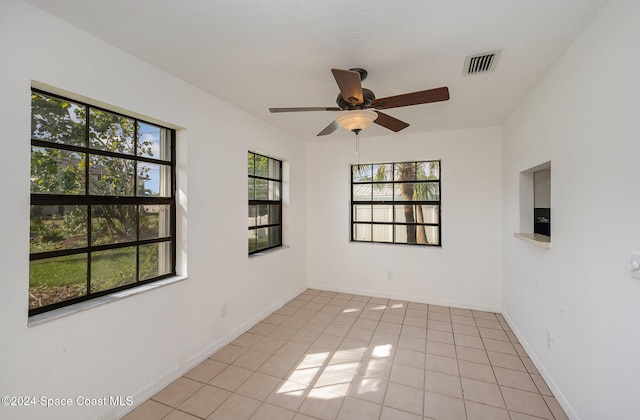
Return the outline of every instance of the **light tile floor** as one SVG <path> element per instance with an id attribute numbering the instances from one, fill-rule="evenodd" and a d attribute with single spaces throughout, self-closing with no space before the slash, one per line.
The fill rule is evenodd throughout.
<path id="1" fill-rule="evenodd" d="M 502 316 L 499 314 L 309 289 L 301 294 L 128 414 L 124 419 L 229 419 L 301 420 L 306 419 L 483 420 L 567 419 L 565 414 Z"/>

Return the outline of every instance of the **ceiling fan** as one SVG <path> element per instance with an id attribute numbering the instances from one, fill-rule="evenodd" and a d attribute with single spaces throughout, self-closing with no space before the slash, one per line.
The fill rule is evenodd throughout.
<path id="1" fill-rule="evenodd" d="M 333 75 L 340 90 L 336 102 L 339 107 L 312 107 L 268 108 L 271 113 L 314 111 L 346 111 L 341 114 L 330 124 L 316 135 L 323 136 L 333 133 L 340 126 L 358 134 L 363 129 L 374 123 L 393 131 L 397 132 L 409 126 L 409 124 L 379 111 L 387 109 L 449 100 L 449 92 L 447 87 L 443 87 L 377 99 L 372 91 L 361 86 L 361 82 L 367 77 L 367 71 L 360 68 L 354 68 L 349 70 L 331 69 Z"/>

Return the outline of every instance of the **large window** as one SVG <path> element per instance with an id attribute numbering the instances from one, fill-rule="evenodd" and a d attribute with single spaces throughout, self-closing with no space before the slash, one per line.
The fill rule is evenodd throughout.
<path id="1" fill-rule="evenodd" d="M 252 152 L 248 152 L 248 251 L 249 255 L 265 250 L 281 246 L 282 240 L 282 162 L 278 160 Z"/>
<path id="2" fill-rule="evenodd" d="M 31 150 L 30 269 L 29 276 L 29 314 L 32 315 L 175 275 L 175 131 L 153 124 L 66 98 L 32 89 Z"/>
<path id="3" fill-rule="evenodd" d="M 420 161 L 418 162 L 386 163 L 351 165 L 351 241 L 372 242 L 441 246 L 440 205 L 440 161 Z"/>

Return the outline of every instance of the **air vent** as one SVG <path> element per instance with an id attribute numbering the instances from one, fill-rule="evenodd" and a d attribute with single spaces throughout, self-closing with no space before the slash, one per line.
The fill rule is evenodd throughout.
<path id="1" fill-rule="evenodd" d="M 464 65 L 464 75 L 473 75 L 477 74 L 490 72 L 494 70 L 500 55 L 501 51 L 491 51 L 493 52 L 484 53 L 468 56 L 466 57 Z"/>

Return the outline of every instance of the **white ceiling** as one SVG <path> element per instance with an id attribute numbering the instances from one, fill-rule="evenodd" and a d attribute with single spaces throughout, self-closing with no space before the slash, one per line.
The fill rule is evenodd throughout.
<path id="1" fill-rule="evenodd" d="M 412 125 L 402 133 L 499 125 L 514 107 L 554 63 L 608 0 L 406 0 L 395 2 L 386 0 L 156 0 L 26 0 L 32 4 L 192 84 L 197 86 L 298 137 L 311 139 L 337 116 L 331 112 L 270 114 L 268 107 L 333 106 L 339 90 L 329 69 L 363 67 L 370 73 L 363 85 L 383 97 L 444 86 L 449 86 L 451 100 L 444 102 L 392 109 L 385 112 Z M 463 76 L 463 66 L 466 55 L 502 49 L 502 54 L 494 72 L 472 76 Z M 369 136 L 388 134 L 388 130 L 375 125 L 363 132 Z M 338 130 L 332 136 L 351 136 L 346 130 Z"/>

